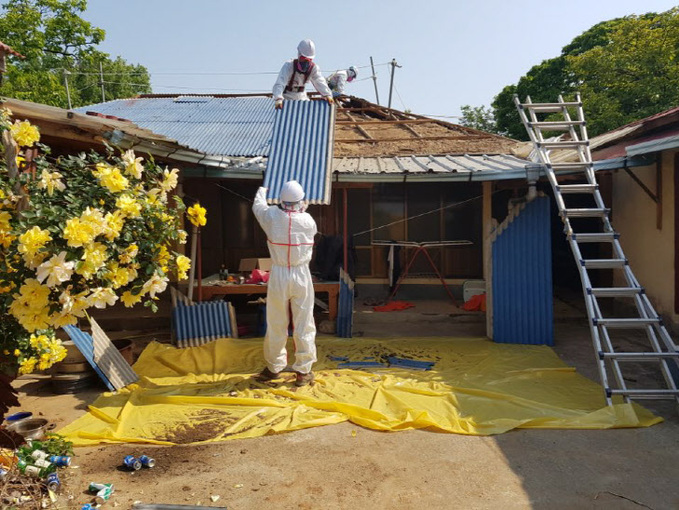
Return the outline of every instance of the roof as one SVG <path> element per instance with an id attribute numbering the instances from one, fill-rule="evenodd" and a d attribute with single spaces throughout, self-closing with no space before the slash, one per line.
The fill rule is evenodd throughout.
<path id="1" fill-rule="evenodd" d="M 300 183 L 305 192 L 305 199 L 314 204 L 329 204 L 331 191 L 331 173 L 333 129 L 335 109 L 323 101 L 291 101 L 281 110 L 276 110 L 271 146 L 271 150 L 263 185 L 269 189 L 268 196 L 276 197 L 272 202 L 277 202 L 283 183 L 293 179 Z"/>
<path id="2" fill-rule="evenodd" d="M 75 110 L 83 113 L 94 112 L 129 119 L 144 128 L 176 140 L 189 147 L 209 155 L 232 157 L 245 157 L 268 156 L 274 119 L 273 99 L 265 96 L 212 96 L 200 95 L 156 96 L 150 95 L 132 99 L 120 99 L 79 108 Z"/>
<path id="3" fill-rule="evenodd" d="M 139 152 L 147 152 L 162 157 L 172 154 L 175 159 L 192 160 L 196 161 L 204 156 L 166 137 L 141 128 L 129 121 L 86 115 L 52 106 L 7 98 L 0 100 L 1 105 L 10 109 L 14 118 L 28 120 L 39 128 L 42 137 L 49 143 L 71 144 L 75 142 L 92 146 L 102 146 L 106 143 L 114 144 L 124 148 L 132 147 Z"/>
<path id="4" fill-rule="evenodd" d="M 129 119 L 143 127 L 177 140 L 190 147 L 208 154 L 229 157 L 245 157 L 268 156 L 274 119 L 273 101 L 269 95 L 157 95 L 149 94 L 133 99 L 116 100 L 79 108 L 80 113 L 90 111 Z M 334 154 L 341 157 L 392 156 L 427 154 L 508 154 L 517 142 L 511 139 L 435 119 L 387 108 L 356 97 L 343 96 L 337 102 Z"/>

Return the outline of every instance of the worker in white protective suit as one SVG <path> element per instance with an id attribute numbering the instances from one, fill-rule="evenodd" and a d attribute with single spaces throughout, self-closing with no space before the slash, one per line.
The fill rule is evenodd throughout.
<path id="1" fill-rule="evenodd" d="M 295 361 L 292 368 L 296 375 L 295 386 L 302 386 L 313 382 L 312 364 L 317 360 L 315 343 L 316 329 L 313 316 L 314 300 L 314 288 L 309 268 L 317 227 L 313 218 L 306 211 L 305 194 L 301 185 L 293 180 L 284 184 L 281 190 L 279 206 L 268 206 L 266 199 L 267 188 L 260 187 L 256 194 L 252 210 L 267 236 L 272 265 L 268 283 L 266 312 L 267 328 L 264 344 L 264 356 L 267 366 L 256 378 L 261 381 L 275 380 L 287 365 L 288 309 L 290 304 L 294 329 Z"/>
<path id="2" fill-rule="evenodd" d="M 315 46 L 312 40 L 303 39 L 297 47 L 298 55 L 296 59 L 285 62 L 281 69 L 273 88 L 273 97 L 276 109 L 283 109 L 283 100 L 309 100 L 305 90 L 307 82 L 311 81 L 316 90 L 321 94 L 326 101 L 333 103 L 332 93 L 318 66 L 312 61 L 315 57 Z"/>
<path id="3" fill-rule="evenodd" d="M 347 83 L 352 82 L 357 76 L 357 72 L 356 67 L 352 66 L 347 69 L 338 71 L 332 74 L 327 81 L 329 87 L 334 97 L 344 94 L 344 90 Z"/>

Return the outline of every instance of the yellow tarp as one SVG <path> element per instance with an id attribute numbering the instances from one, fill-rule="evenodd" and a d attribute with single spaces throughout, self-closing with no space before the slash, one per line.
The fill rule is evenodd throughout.
<path id="1" fill-rule="evenodd" d="M 76 445 L 129 442 L 180 444 L 257 436 L 347 421 L 372 429 L 390 431 L 425 428 L 432 431 L 479 435 L 499 434 L 515 428 L 552 428 L 597 429 L 650 426 L 663 420 L 636 404 L 605 405 L 602 388 L 566 366 L 549 347 L 497 344 L 483 339 L 411 338 L 385 339 L 347 339 L 318 338 L 318 362 L 315 366 L 316 384 L 298 389 L 292 384 L 295 375 L 290 373 L 276 383 L 258 383 L 251 377 L 263 368 L 261 340 L 222 339 L 197 348 L 178 349 L 166 344 L 151 343 L 133 367 L 142 379 L 116 394 L 104 393 L 89 408 L 89 413 L 59 431 Z M 352 361 L 377 361 L 388 355 L 435 362 L 433 371 L 421 371 L 390 368 L 366 370 L 339 369 L 329 356 L 346 356 Z"/>

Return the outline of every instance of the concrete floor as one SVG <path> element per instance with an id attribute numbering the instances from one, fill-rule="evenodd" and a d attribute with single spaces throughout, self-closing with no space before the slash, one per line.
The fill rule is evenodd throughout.
<path id="1" fill-rule="evenodd" d="M 650 428 L 600 431 L 574 430 L 516 430 L 499 436 L 475 437 L 417 431 L 382 433 L 364 429 L 348 423 L 249 440 L 241 440 L 171 451 L 188 453 L 206 463 L 203 470 L 188 464 L 172 467 L 149 485 L 129 485 L 130 477 L 112 470 L 121 454 L 132 453 L 132 447 L 121 446 L 78 449 L 81 467 L 74 476 L 74 483 L 105 476 L 122 487 L 117 501 L 126 509 L 133 500 L 195 504 L 201 496 L 203 503 L 241 509 L 269 507 L 317 509 L 363 508 L 406 509 L 416 508 L 527 509 L 679 509 L 679 416 L 675 403 L 664 401 L 648 401 L 643 404 L 666 420 Z M 377 337 L 402 336 L 484 336 L 486 319 L 482 313 L 458 313 L 449 302 L 416 302 L 416 309 L 381 314 L 358 302 L 354 325 L 356 336 Z M 560 301 L 556 303 L 555 350 L 563 360 L 588 378 L 598 379 L 585 313 L 576 306 Z M 100 390 L 94 390 L 75 395 L 52 396 L 42 376 L 27 376 L 19 380 L 21 408 L 43 414 L 60 427 L 81 415 Z M 222 500 L 211 504 L 205 495 L 214 490 L 215 480 L 221 480 Z M 658 374 L 644 371 L 630 376 L 642 384 L 654 381 Z M 632 347 L 640 338 L 631 334 L 615 341 Z M 190 491 L 179 500 L 174 494 L 183 483 Z M 117 460 L 106 463 L 101 455 L 110 455 Z M 231 488 L 244 483 L 249 492 Z"/>

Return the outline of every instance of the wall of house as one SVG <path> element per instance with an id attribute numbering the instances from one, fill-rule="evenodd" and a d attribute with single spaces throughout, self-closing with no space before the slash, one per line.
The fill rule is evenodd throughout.
<path id="1" fill-rule="evenodd" d="M 679 325 L 679 315 L 675 313 L 675 175 L 675 151 L 665 151 L 660 154 L 661 168 L 661 225 L 658 225 L 658 206 L 624 170 L 617 171 L 613 176 L 612 224 L 621 235 L 620 242 L 633 271 L 640 283 L 646 290 L 657 311 L 666 319 Z M 651 191 L 656 192 L 656 177 L 657 169 L 655 164 L 631 169 Z M 616 270 L 615 285 L 624 285 L 623 277 Z"/>

